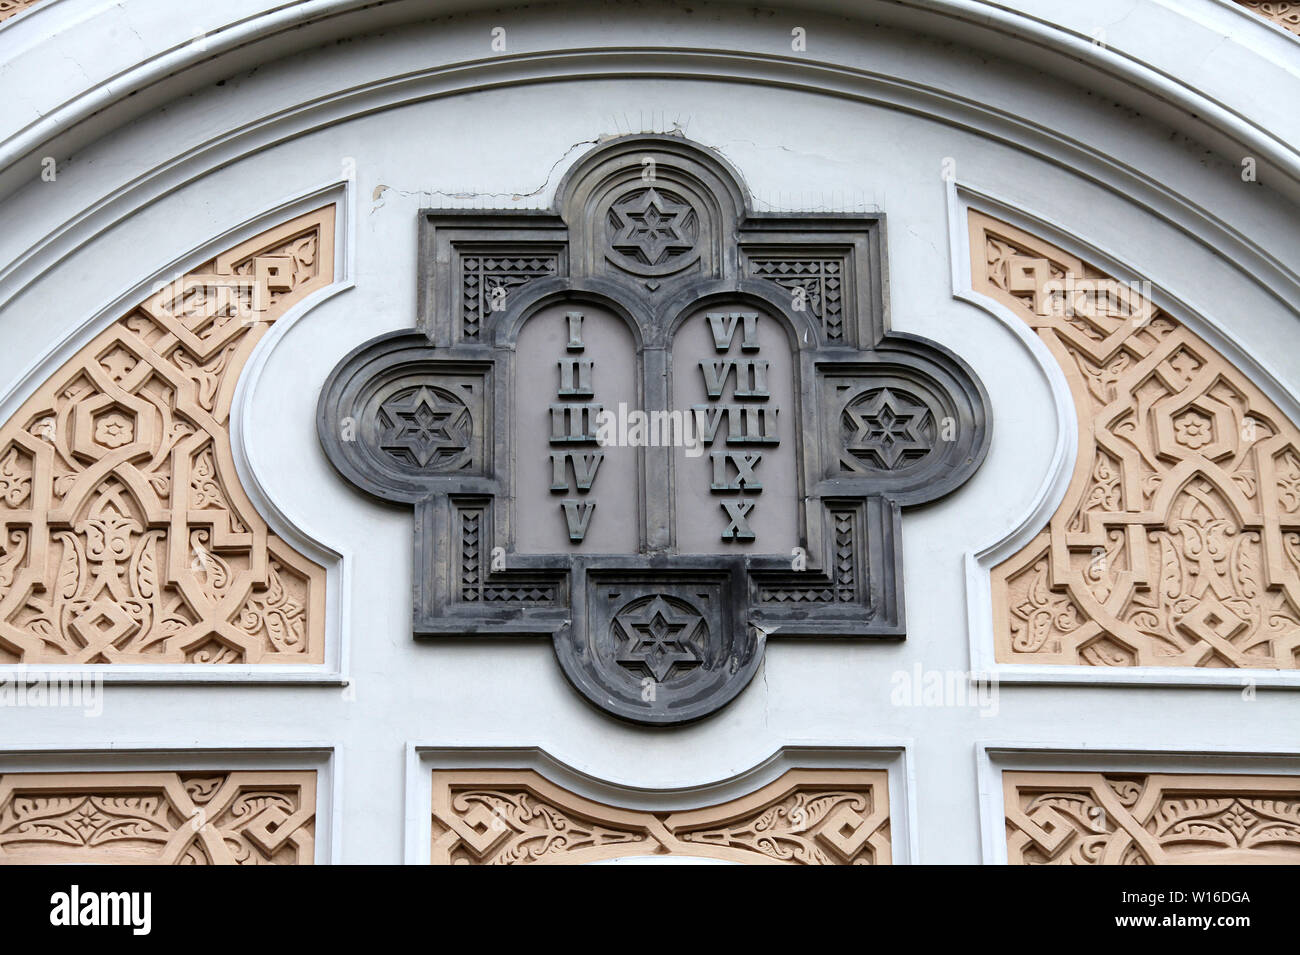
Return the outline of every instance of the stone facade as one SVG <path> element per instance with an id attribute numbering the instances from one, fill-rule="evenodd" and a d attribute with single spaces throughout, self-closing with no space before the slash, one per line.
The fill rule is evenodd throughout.
<path id="1" fill-rule="evenodd" d="M 421 1 L 176 5 L 171 1 L 0 3 L 0 586 L 0 862 L 555 864 L 597 862 L 1149 864 L 1296 862 L 1296 694 L 1300 687 L 1300 124 L 1296 4 L 1142 0 L 1125 8 L 1034 0 L 795 4 L 759 14 L 739 3 L 464 4 L 453 17 Z"/>

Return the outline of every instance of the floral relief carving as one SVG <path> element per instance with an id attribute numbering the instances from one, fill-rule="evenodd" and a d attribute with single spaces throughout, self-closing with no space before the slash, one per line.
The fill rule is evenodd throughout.
<path id="1" fill-rule="evenodd" d="M 48 379 L 0 429 L 0 663 L 318 663 L 324 655 L 324 570 L 270 532 L 239 486 L 230 449 L 229 417 L 238 376 L 254 347 L 273 322 L 308 295 L 332 282 L 332 207 L 302 216 L 246 242 L 165 286 L 98 335 Z"/>
<path id="2" fill-rule="evenodd" d="M 35 5 L 39 0 L 0 0 L 0 22 L 1 22 L 22 12 Z"/>
<path id="3" fill-rule="evenodd" d="M 1157 666 L 1295 669 L 1300 656 L 1300 432 L 1243 373 L 1194 333 L 1138 293 L 1060 250 L 997 220 L 971 213 L 974 288 L 1002 303 L 1032 326 L 1067 377 L 1080 429 L 1076 468 L 1062 504 L 1039 535 L 992 570 L 995 647 L 999 662 L 1105 666 Z"/>
<path id="4" fill-rule="evenodd" d="M 122 772 L 8 773 L 0 775 L 0 864 L 306 865 L 314 862 L 315 771 L 218 771 L 214 772 Z"/>
<path id="5" fill-rule="evenodd" d="M 711 858 L 747 864 L 798 864 L 813 865 L 890 864 L 891 858 L 886 771 L 882 770 L 793 770 L 749 795 L 704 808 L 681 812 L 625 810 L 586 799 L 553 784 L 534 771 L 434 771 L 433 776 L 432 861 L 436 864 L 503 865 L 526 864 L 575 864 L 624 857 L 667 855 Z"/>
<path id="6" fill-rule="evenodd" d="M 1026 865 L 1300 864 L 1300 777 L 1274 776 L 1007 771 L 1003 772 L 1008 863 Z"/>
<path id="7" fill-rule="evenodd" d="M 1236 0 L 1239 4 L 1253 13 L 1262 17 L 1295 34 L 1300 35 L 1300 3 L 1293 0 Z"/>

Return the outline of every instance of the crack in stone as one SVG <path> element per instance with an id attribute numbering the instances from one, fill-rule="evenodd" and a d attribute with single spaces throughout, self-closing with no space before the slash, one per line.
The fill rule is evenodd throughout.
<path id="1" fill-rule="evenodd" d="M 571 144 L 565 151 L 562 156 L 553 163 L 541 184 L 535 188 L 525 192 L 450 191 L 437 189 L 429 190 L 405 190 L 383 184 L 376 186 L 372 196 L 372 203 L 378 203 L 387 192 L 391 191 L 408 198 L 418 198 L 423 202 L 431 202 L 434 195 L 461 201 L 479 199 L 507 199 L 516 202 L 540 195 L 547 189 L 558 167 L 565 163 L 569 156 L 580 147 L 596 145 L 610 137 L 601 136 L 594 139 L 581 140 Z M 384 205 L 372 205 L 371 214 Z"/>

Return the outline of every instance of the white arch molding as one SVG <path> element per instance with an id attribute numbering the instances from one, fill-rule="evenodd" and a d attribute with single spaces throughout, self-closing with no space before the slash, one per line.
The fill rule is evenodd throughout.
<path id="1" fill-rule="evenodd" d="M 1123 137 L 1096 143 L 1063 130 L 1056 103 L 1027 100 L 1015 110 L 999 107 L 967 69 L 929 78 L 904 56 L 870 57 L 894 69 L 862 68 L 858 49 L 875 43 L 871 31 L 855 35 L 826 59 L 780 53 L 779 32 L 745 28 L 742 18 L 704 29 L 690 46 L 625 47 L 594 37 L 494 56 L 466 56 L 486 34 L 483 20 L 456 19 L 443 40 L 466 58 L 428 65 L 429 55 L 383 58 L 384 74 L 359 76 L 340 70 L 333 89 L 288 90 L 289 97 L 273 97 L 275 110 L 240 121 L 202 117 L 203 130 L 177 134 L 176 152 L 135 149 L 128 174 L 102 194 L 77 197 L 61 219 L 46 216 L 33 237 L 0 246 L 0 306 L 83 245 L 143 208 L 215 169 L 307 132 L 398 105 L 481 90 L 572 79 L 692 77 L 796 89 L 887 106 L 981 133 L 1105 185 L 1234 259 L 1287 304 L 1300 292 L 1300 270 L 1219 213 L 1169 188 L 1167 177 L 1142 169 L 1136 157 L 1123 158 Z M 1143 14 L 1193 45 L 1212 38 L 1250 62 L 1252 72 L 1234 74 L 1235 90 L 1206 80 L 1204 90 L 1176 79 L 1187 60 L 1162 61 L 1156 48 L 1120 53 L 1121 39 L 1140 46 L 1149 24 L 1127 36 L 1116 4 L 1090 4 L 1085 22 L 1071 23 L 1069 5 L 1021 1 L 1019 11 L 983 0 L 906 0 L 867 6 L 859 13 L 865 24 L 890 23 L 934 40 L 958 31 L 965 47 L 1031 56 L 1026 85 L 1037 69 L 1070 82 L 1091 82 L 1124 105 L 1205 143 L 1234 169 L 1244 156 L 1255 157 L 1271 188 L 1296 198 L 1300 190 L 1300 126 L 1288 137 L 1300 73 L 1286 57 L 1295 41 L 1226 0 L 1197 0 L 1175 7 L 1163 0 L 1145 0 Z M 111 82 L 73 94 L 61 105 L 30 105 L 40 118 L 9 116 L 0 145 L 0 192 L 30 191 L 43 156 L 73 157 L 63 175 L 75 175 L 78 150 L 142 111 L 242 70 L 274 62 L 289 50 L 350 35 L 344 28 L 362 23 L 370 30 L 421 21 L 428 9 L 411 0 L 369 5 L 357 0 L 306 0 L 274 7 L 244 0 L 244 17 L 200 29 L 189 21 L 182 41 L 114 74 Z M 41 42 L 37 36 L 6 36 L 41 13 L 43 30 L 103 30 L 104 4 L 90 0 L 49 0 L 0 32 L 0 44 L 27 45 L 14 72 L 33 71 L 25 88 L 39 89 Z M 823 7 L 794 0 L 791 14 L 847 16 L 832 0 Z M 176 39 L 174 17 L 158 14 L 159 45 Z M 132 0 L 117 6 L 152 18 L 159 0 Z M 1115 16 L 1105 45 L 1093 40 L 1109 11 Z M 932 46 L 927 57 L 911 58 L 932 68 L 946 50 Z M 566 20 L 565 37 L 583 31 L 581 20 Z M 528 36 L 529 15 L 520 13 L 518 32 Z M 709 29 L 720 31 L 714 50 L 707 47 Z M 107 180 L 106 170 L 94 170 L 97 183 Z M 1252 95 L 1265 85 L 1273 96 Z"/>
<path id="2" fill-rule="evenodd" d="M 260 182 L 258 158 L 313 136 L 322 152 L 346 125 L 418 104 L 531 90 L 565 93 L 614 77 L 633 90 L 663 90 L 673 83 L 747 84 L 778 102 L 832 103 L 848 115 L 902 114 L 1015 150 L 1052 182 L 1077 184 L 1077 196 L 973 173 L 959 152 L 956 185 L 934 180 L 933 202 L 971 203 L 1035 231 L 1118 275 L 1150 278 L 1158 302 L 1238 363 L 1294 419 L 1300 372 L 1286 353 L 1268 351 L 1269 333 L 1289 333 L 1300 297 L 1300 261 L 1291 211 L 1300 179 L 1297 41 L 1222 0 L 1106 0 L 1085 4 L 1030 0 L 788 3 L 764 25 L 721 4 L 651 22 L 627 10 L 629 30 L 645 25 L 639 47 L 590 30 L 574 15 L 562 36 L 530 28 L 532 13 L 512 14 L 509 55 L 491 56 L 485 38 L 498 15 L 476 0 L 443 7 L 450 19 L 428 22 L 428 4 L 397 0 L 360 10 L 360 3 L 235 0 L 181 16 L 164 0 L 46 0 L 0 27 L 0 46 L 18 51 L 2 78 L 25 94 L 0 103 L 0 181 L 8 227 L 0 237 L 0 328 L 20 331 L 34 313 L 52 330 L 39 346 L 15 335 L 0 385 L 53 360 L 50 338 L 84 341 L 153 277 L 200 258 L 215 236 L 321 196 L 344 196 L 338 246 L 350 258 L 357 233 L 395 223 L 373 212 L 372 179 L 348 182 L 332 157 Z M 470 741 L 484 748 L 533 739 L 592 777 L 618 780 L 628 788 L 678 788 L 756 762 L 786 740 L 824 744 L 827 725 L 856 745 L 899 720 L 926 745 L 907 752 L 908 798 L 919 797 L 927 828 L 924 855 L 909 847 L 909 861 L 974 860 L 971 738 L 998 732 L 991 723 L 942 727 L 921 709 L 903 714 L 870 704 L 876 684 L 829 688 L 826 702 L 803 695 L 797 680 L 815 683 L 811 649 L 774 660 L 754 703 L 657 749 L 641 735 L 599 723 L 560 687 L 521 671 L 537 660 L 522 651 L 501 678 L 539 718 L 521 731 L 513 711 L 481 729 L 456 717 L 457 692 L 441 677 L 470 661 L 448 652 L 419 669 L 427 694 L 401 684 L 403 712 L 370 709 L 351 723 L 389 726 L 398 739 Z M 364 781 L 351 791 L 347 861 L 374 860 L 429 846 L 411 835 L 420 801 L 408 798 L 404 830 L 386 817 L 400 757 L 358 737 L 333 709 L 334 693 L 288 693 L 281 705 L 235 687 L 220 692 L 252 713 L 242 746 L 284 737 L 294 718 L 334 727 Z M 1041 706 L 1034 690 L 1015 695 L 1019 743 L 1076 738 L 1081 710 L 1111 703 L 1115 745 L 1152 748 L 1140 727 L 1159 709 L 1196 718 L 1160 724 L 1160 746 L 1209 752 L 1241 729 L 1228 705 L 1237 694 L 1113 693 L 1078 687 L 1075 708 Z M 238 474 L 258 510 L 280 535 L 316 537 L 337 564 L 329 589 L 339 619 L 359 632 L 360 608 L 347 608 L 354 565 L 317 514 L 270 478 L 252 412 L 292 355 L 286 319 L 246 366 L 231 424 Z M 1033 494 L 1026 494 L 1021 530 L 1042 525 L 1058 503 L 1073 463 L 1073 410 L 1059 373 L 1025 340 L 1044 392 L 1053 396 L 1054 443 Z M 509 207 L 546 206 L 559 175 L 599 136 L 628 130 L 611 120 L 573 135 L 571 151 L 523 152 L 506 175 L 495 168 L 483 183 Z M 46 84 L 55 30 L 74 51 L 110 23 L 123 32 L 111 50 Z M 165 256 L 152 243 L 108 282 L 88 265 L 148 227 L 175 235 Z M 356 341 L 415 320 L 403 288 L 385 291 L 384 308 L 357 315 Z M 757 131 L 753 150 L 720 141 L 747 176 L 801 144 Z M 167 732 L 147 720 L 178 697 L 127 693 L 127 739 Z M 1262 747 L 1281 748 L 1284 711 L 1265 693 L 1250 713 Z M 337 317 L 356 273 L 349 263 L 338 286 L 297 313 L 299 322 Z M 1213 260 L 1206 272 L 1243 302 L 1239 310 L 1176 264 L 1183 252 Z M 388 202 L 412 202 L 397 191 L 454 187 L 433 164 L 418 180 L 392 182 Z M 1098 195 L 1148 231 L 1133 239 L 1115 222 L 1081 209 Z M 979 574 L 967 573 L 971 658 L 981 653 Z M 340 657 L 314 678 L 339 683 L 348 672 L 345 634 L 330 628 L 329 645 Z M 788 26 L 798 22 L 829 46 L 801 57 L 788 50 Z M 23 729 L 24 740 L 99 732 L 50 721 Z M 967 310 L 981 334 L 1019 335 L 981 305 Z M 61 158 L 58 191 L 31 181 L 44 154 Z M 1260 186 L 1239 192 L 1238 163 L 1244 153 L 1259 157 Z M 33 310 L 59 282 L 67 289 L 68 308 Z M 1047 684 L 1067 675 L 1015 670 L 998 676 Z M 898 328 L 913 328 L 917 306 L 894 298 Z M 908 222 L 894 216 L 890 238 L 909 249 Z M 27 374 L 2 407 L 12 409 L 35 380 Z M 845 671 L 866 679 L 877 673 L 845 655 Z M 407 792 L 429 764 L 410 761 L 408 752 Z M 314 60 L 310 46 L 351 37 Z M 362 684 L 363 710 L 381 690 Z M 1106 27 L 1106 47 L 1091 42 L 1098 25 Z M 1184 685 L 1167 671 L 1148 681 Z M 430 193 L 425 206 L 459 202 Z M 365 664 L 393 659 L 386 646 Z"/>
<path id="3" fill-rule="evenodd" d="M 308 99 L 279 103 L 279 109 L 248 121 L 207 130 L 208 137 L 148 161 L 129 181 L 118 184 L 13 256 L 0 270 L 0 308 L 123 221 L 230 163 L 307 132 L 425 99 L 581 78 L 675 76 L 788 88 L 893 107 L 1010 144 L 1051 164 L 1073 169 L 1222 253 L 1227 248 L 1241 275 L 1293 310 L 1300 290 L 1300 271 L 1247 235 L 1241 226 L 1185 198 L 1150 174 L 1111 156 L 1105 148 L 942 85 L 831 61 L 776 53 L 769 36 L 763 48 L 722 52 L 691 48 L 527 50 L 404 71 L 395 63 L 385 74 Z M 33 123 L 16 126 L 0 146 L 0 160 L 12 161 L 0 175 L 0 187 L 15 188 L 22 157 L 57 148 L 94 112 L 105 116 L 140 92 L 154 103 L 221 69 L 246 66 L 252 49 L 269 54 L 290 30 L 318 41 L 348 23 L 360 5 L 352 0 L 319 0 L 265 9 L 246 3 L 243 20 L 209 24 L 201 38 L 144 56 L 108 85 L 80 92 Z M 938 20 L 981 24 L 1043 43 L 1061 57 L 1078 57 L 1130 85 L 1132 94 L 1170 96 L 1186 111 L 1202 111 L 1194 126 L 1275 160 L 1277 172 L 1300 168 L 1262 132 L 1267 112 L 1249 113 L 1257 97 L 1234 102 L 1222 88 L 1198 90 L 1155 69 L 1155 51 L 1119 53 L 1091 42 L 1081 50 L 1078 26 L 1062 16 L 1049 24 L 1025 2 L 1019 11 L 984 3 L 931 1 L 894 4 L 912 15 L 883 21 L 943 33 Z M 260 344 L 240 382 L 231 430 L 237 469 L 259 511 L 285 534 L 311 548 L 313 536 L 294 529 L 279 505 L 262 488 L 245 439 L 248 403 L 272 350 L 315 299 L 297 310 Z M 1231 41 L 1266 62 L 1284 62 L 1287 39 L 1223 0 L 1209 0 L 1177 11 L 1153 1 L 1149 16 L 1176 16 L 1184 29 L 1231 27 Z M 0 42 L 26 47 L 16 69 L 34 68 L 43 39 L 35 30 L 102 28 L 108 5 L 73 0 L 48 0 L 0 31 Z M 1058 398 L 1058 454 L 1030 516 L 1047 506 L 1069 472 L 1071 417 L 1058 370 L 1043 370 Z M 76 329 L 65 342 L 35 362 L 0 407 L 12 410 L 54 358 L 99 325 L 123 298 Z M 410 20 L 416 10 L 403 0 L 393 0 L 366 21 L 371 28 Z M 1268 368 L 1255 364 L 1270 395 L 1283 408 L 1295 404 Z M 972 637 L 982 631 L 981 586 L 971 582 Z M 173 23 L 162 17 L 154 45 L 164 44 Z M 148 14 L 149 0 L 135 0 L 122 8 Z M 813 15 L 811 4 L 793 3 L 790 10 Z M 347 564 L 327 547 L 341 576 Z M 1025 668 L 1017 666 L 1007 677 L 1024 678 Z M 1060 224 L 1054 231 L 1077 235 L 1079 231 Z M 1041 345 L 1028 348 L 1042 365 Z M 966 290 L 954 283 L 954 294 L 966 298 Z M 828 3 L 825 12 L 845 13 Z"/>

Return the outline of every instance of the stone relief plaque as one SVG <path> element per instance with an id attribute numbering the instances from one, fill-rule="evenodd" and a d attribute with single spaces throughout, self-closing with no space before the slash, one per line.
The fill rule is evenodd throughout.
<path id="1" fill-rule="evenodd" d="M 414 636 L 532 635 L 550 638 L 567 679 L 593 705 L 624 720 L 653 725 L 681 724 L 710 715 L 737 696 L 761 664 L 766 638 L 902 638 L 905 634 L 900 553 L 900 508 L 937 499 L 966 481 L 983 459 L 989 440 L 988 399 L 965 363 L 935 343 L 889 331 L 884 297 L 883 216 L 754 213 L 739 176 L 711 152 L 674 135 L 614 139 L 587 153 L 559 184 L 555 212 L 425 210 L 420 223 L 421 289 L 417 330 L 380 336 L 355 350 L 331 373 L 320 398 L 318 425 L 325 450 L 341 475 L 368 494 L 415 509 Z"/>

